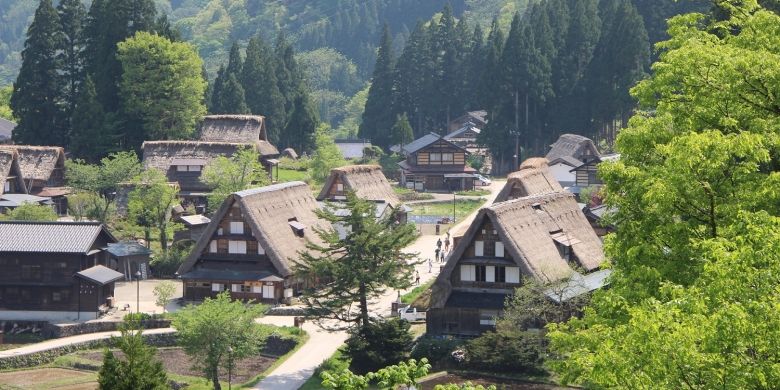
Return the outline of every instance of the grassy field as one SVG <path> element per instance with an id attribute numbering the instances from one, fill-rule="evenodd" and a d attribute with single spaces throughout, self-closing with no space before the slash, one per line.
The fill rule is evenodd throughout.
<path id="1" fill-rule="evenodd" d="M 470 190 L 466 191 L 460 191 L 456 192 L 456 195 L 465 196 L 485 196 L 490 195 L 490 191 L 488 190 L 479 188 L 479 189 Z"/>
<path id="2" fill-rule="evenodd" d="M 452 200 L 447 202 L 436 202 L 416 204 L 410 205 L 413 209 L 411 213 L 413 215 L 430 216 L 453 216 L 453 204 Z M 456 219 L 463 217 L 471 213 L 483 205 L 487 200 L 483 198 L 477 199 L 459 199 L 455 201 L 455 205 Z"/>
<path id="3" fill-rule="evenodd" d="M 281 182 L 300 181 L 304 181 L 308 180 L 309 176 L 307 171 L 302 171 L 287 169 L 281 169 L 281 167 L 278 171 L 278 181 Z M 276 181 L 276 169 L 273 173 L 274 174 L 274 178 Z"/>
<path id="4" fill-rule="evenodd" d="M 425 200 L 434 199 L 433 195 L 426 193 L 418 192 L 411 189 L 395 186 L 392 187 L 392 188 L 402 201 L 410 201 Z"/>

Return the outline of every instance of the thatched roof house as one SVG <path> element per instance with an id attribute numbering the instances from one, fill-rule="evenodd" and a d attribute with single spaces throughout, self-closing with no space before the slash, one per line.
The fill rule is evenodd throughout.
<path id="1" fill-rule="evenodd" d="M 10 150 L 15 150 L 18 154 L 18 159 L 20 168 L 25 181 L 30 191 L 34 189 L 46 186 L 55 187 L 64 185 L 65 154 L 63 147 L 49 146 L 7 145 L 0 145 L 0 149 Z"/>
<path id="2" fill-rule="evenodd" d="M 0 149 L 0 195 L 7 193 L 21 193 L 26 194 L 27 190 L 24 183 L 20 167 L 18 161 L 18 154 L 15 150 L 9 149 Z"/>
<path id="3" fill-rule="evenodd" d="M 264 117 L 253 115 L 209 115 L 204 117 L 199 127 L 199 140 L 207 142 L 222 142 L 235 143 L 254 144 L 259 152 L 264 156 L 274 156 L 279 154 L 278 150 L 268 141 Z"/>
<path id="4" fill-rule="evenodd" d="M 563 189 L 548 167 L 546 158 L 529 158 L 522 163 L 519 170 L 510 174 L 504 187 L 496 198 L 494 203 L 503 202 L 507 200 L 553 192 L 560 191 Z"/>
<path id="5" fill-rule="evenodd" d="M 566 156 L 572 157 L 582 162 L 598 157 L 599 153 L 595 145 L 591 139 L 580 135 L 572 134 L 562 134 L 555 143 L 551 145 L 551 149 L 545 157 L 549 161 L 553 161 L 561 157 Z"/>
<path id="6" fill-rule="evenodd" d="M 362 199 L 378 202 L 385 202 L 394 207 L 400 206 L 401 202 L 389 182 L 384 175 L 379 165 L 352 165 L 332 169 L 330 174 L 317 198 L 320 201 L 327 200 L 336 201 L 345 199 L 347 192 L 354 191 L 357 196 Z"/>
<path id="7" fill-rule="evenodd" d="M 309 241 L 321 242 L 314 232 L 314 228 L 328 228 L 327 222 L 319 218 L 315 212 L 319 206 L 308 185 L 302 182 L 289 182 L 237 192 L 226 199 L 214 216 L 190 255 L 177 272 L 185 282 L 184 299 L 197 300 L 229 288 L 235 298 L 276 301 L 290 294 L 296 286 L 296 281 L 292 280 L 293 266 Z"/>
<path id="8" fill-rule="evenodd" d="M 296 160 L 300 157 L 299 156 L 296 151 L 292 148 L 287 147 L 289 148 L 284 149 L 281 154 L 282 157 L 287 157 Z"/>
<path id="9" fill-rule="evenodd" d="M 510 200 L 481 209 L 466 233 L 453 250 L 433 287 L 428 325 L 430 334 L 447 333 L 478 334 L 495 324 L 479 320 L 498 316 L 503 309 L 504 300 L 522 283 L 522 274 L 544 283 L 563 281 L 576 274 L 575 268 L 587 273 L 597 270 L 604 259 L 602 243 L 589 224 L 571 193 L 562 191 Z M 460 324 L 458 329 L 445 329 L 454 322 Z"/>

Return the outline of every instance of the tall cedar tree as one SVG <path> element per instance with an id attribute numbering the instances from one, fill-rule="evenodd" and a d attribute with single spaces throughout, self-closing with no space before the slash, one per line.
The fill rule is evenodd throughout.
<path id="1" fill-rule="evenodd" d="M 22 65 L 12 93 L 10 104 L 15 116 L 19 121 L 12 135 L 15 142 L 21 144 L 46 145 L 66 145 L 66 136 L 64 125 L 64 114 L 62 104 L 62 79 L 58 71 L 60 64 L 57 54 L 62 46 L 62 34 L 58 15 L 50 0 L 41 0 L 32 23 L 28 29 L 24 49 L 22 53 Z"/>
<path id="2" fill-rule="evenodd" d="M 296 151 L 309 153 L 314 150 L 315 142 L 315 135 L 319 121 L 316 111 L 310 101 L 308 94 L 302 93 L 297 95 L 289 121 L 280 139 L 280 143 L 286 147 L 293 147 Z"/>
<path id="3" fill-rule="evenodd" d="M 162 363 L 156 356 L 156 349 L 145 344 L 141 329 L 133 330 L 126 324 L 121 327 L 121 336 L 112 339 L 123 354 L 123 359 L 117 359 L 110 350 L 105 349 L 103 364 L 98 374 L 99 390 L 134 390 L 138 389 L 153 390 L 169 389 L 167 375 Z"/>
<path id="4" fill-rule="evenodd" d="M 231 48 L 227 65 L 226 67 L 220 69 L 214 84 L 214 91 L 212 97 L 211 112 L 215 114 L 247 114 L 251 112 L 246 102 L 245 91 L 240 82 L 243 64 L 238 43 L 234 42 Z"/>
<path id="5" fill-rule="evenodd" d="M 376 218 L 375 205 L 371 202 L 361 199 L 349 192 L 345 206 L 348 215 L 329 208 L 316 211 L 320 217 L 339 226 L 339 230 L 347 230 L 343 240 L 336 229 L 315 229 L 315 233 L 322 240 L 323 244 L 308 243 L 307 250 L 299 253 L 301 260 L 295 267 L 295 274 L 303 280 L 319 280 L 330 281 L 319 288 L 305 290 L 302 298 L 304 303 L 318 314 L 318 319 L 335 319 L 346 324 L 338 328 L 345 329 L 353 325 L 365 328 L 369 323 L 369 300 L 378 297 L 388 288 L 403 289 L 411 285 L 416 255 L 402 250 L 416 239 L 415 227 L 410 224 L 397 224 L 394 214 Z M 349 309 L 354 303 L 358 305 L 358 312 Z"/>
<path id="6" fill-rule="evenodd" d="M 428 124 L 426 120 L 427 116 L 424 110 L 426 93 L 433 74 L 431 56 L 432 52 L 429 48 L 430 41 L 424 23 L 418 22 L 415 28 L 411 33 L 399 58 L 395 69 L 394 98 L 393 106 L 396 111 L 407 113 L 415 135 L 420 136 L 424 134 Z"/>
<path id="7" fill-rule="evenodd" d="M 391 139 L 394 144 L 405 145 L 409 143 L 414 140 L 413 130 L 412 129 L 407 116 L 405 112 L 404 114 L 398 115 L 395 123 L 392 129 Z"/>
<path id="8" fill-rule="evenodd" d="M 285 112 L 288 116 L 287 120 L 289 121 L 289 117 L 294 109 L 295 103 L 299 94 L 308 94 L 303 78 L 303 73 L 296 62 L 294 49 L 281 30 L 277 37 L 274 50 L 276 58 L 276 74 L 280 92 L 284 96 L 285 102 Z"/>
<path id="9" fill-rule="evenodd" d="M 246 51 L 246 56 L 243 67 L 241 82 L 245 91 L 246 103 L 252 113 L 258 115 L 264 115 L 266 119 L 266 127 L 271 143 L 277 143 L 286 122 L 285 105 L 284 97 L 280 91 L 276 74 L 276 65 L 274 61 L 274 53 L 259 35 L 250 39 Z"/>
<path id="10" fill-rule="evenodd" d="M 395 120 L 392 110 L 394 69 L 391 38 L 389 28 L 385 25 L 381 36 L 379 49 L 366 104 L 358 134 L 361 138 L 370 139 L 372 143 L 386 149 L 391 146 L 390 132 Z"/>
<path id="11" fill-rule="evenodd" d="M 97 95 L 91 77 L 87 77 L 80 89 L 71 121 L 72 128 L 79 130 L 71 134 L 70 145 L 70 151 L 75 157 L 83 159 L 90 163 L 97 163 L 102 158 L 111 152 L 115 142 L 105 127 L 104 119 L 105 117 L 102 105 L 97 99 Z"/>
<path id="12" fill-rule="evenodd" d="M 497 105 L 496 93 L 499 89 L 500 83 L 499 75 L 500 61 L 503 51 L 505 40 L 504 35 L 498 23 L 498 20 L 494 19 L 487 40 L 484 61 L 484 65 L 476 91 L 478 105 L 482 108 L 490 110 Z M 493 119 L 492 114 L 489 119 Z"/>
<path id="13" fill-rule="evenodd" d="M 62 30 L 62 46 L 59 56 L 60 63 L 62 67 L 60 72 L 64 84 L 63 97 L 66 113 L 66 125 L 68 134 L 72 134 L 74 128 L 73 123 L 73 117 L 82 84 L 84 80 L 84 53 L 85 45 L 83 32 L 86 21 L 86 9 L 80 0 L 61 0 L 57 8 Z"/>

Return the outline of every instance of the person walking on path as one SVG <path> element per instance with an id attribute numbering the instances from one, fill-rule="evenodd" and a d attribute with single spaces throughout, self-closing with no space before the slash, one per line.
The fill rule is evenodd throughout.
<path id="1" fill-rule="evenodd" d="M 449 232 L 447 232 L 447 235 L 444 242 L 445 252 L 449 252 L 450 245 L 450 241 Z"/>
<path id="2" fill-rule="evenodd" d="M 432 273 L 432 261 L 429 257 L 428 261 L 429 273 Z"/>
<path id="3" fill-rule="evenodd" d="M 416 275 L 415 282 L 415 284 L 419 286 L 420 282 L 420 278 L 419 271 L 415 271 Z"/>
<path id="4" fill-rule="evenodd" d="M 435 251 L 435 259 L 437 262 L 439 261 L 441 249 L 440 248 L 436 248 Z"/>
<path id="5" fill-rule="evenodd" d="M 441 238 L 438 238 L 436 245 L 438 249 L 441 249 L 442 245 L 442 241 Z"/>

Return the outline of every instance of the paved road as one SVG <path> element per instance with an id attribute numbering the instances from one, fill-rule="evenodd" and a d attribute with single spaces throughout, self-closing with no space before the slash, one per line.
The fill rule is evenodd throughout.
<path id="1" fill-rule="evenodd" d="M 291 356 L 268 376 L 253 387 L 253 389 L 276 390 L 297 390 L 312 376 L 316 368 L 339 348 L 347 337 L 346 332 L 328 332 L 311 323 L 305 323 L 304 328 L 310 335 L 308 342 Z M 413 244 L 405 249 L 409 252 L 415 252 L 420 254 L 420 259 L 425 260 L 434 256 L 435 245 L 439 236 L 433 235 L 422 235 Z M 394 290 L 389 290 L 382 296 L 370 303 L 371 312 L 383 316 L 389 316 L 391 305 L 397 298 L 398 292 Z M 427 260 L 415 267 L 420 276 L 420 283 L 423 284 L 438 275 L 439 267 L 444 264 L 434 262 L 430 273 Z M 257 320 L 260 322 L 278 325 L 293 325 L 293 317 L 268 316 Z M 488 200 L 488 205 L 492 203 L 504 185 L 505 181 L 494 181 L 489 188 L 491 195 L 485 196 Z M 475 211 L 452 228 L 457 231 L 470 223 L 476 215 Z M 401 292 L 403 295 L 414 287 Z"/>
<path id="2" fill-rule="evenodd" d="M 26 354 L 40 352 L 64 346 L 90 341 L 107 339 L 111 337 L 120 335 L 119 331 L 94 333 L 54 339 L 44 341 L 39 343 L 33 344 L 18 348 L 4 351 L 0 351 L 0 358 Z M 158 329 L 150 329 L 143 332 L 145 334 L 162 334 L 175 332 L 175 328 L 160 328 Z"/>

